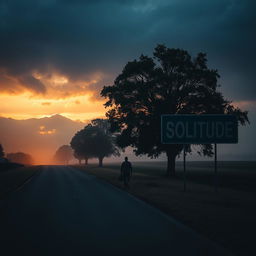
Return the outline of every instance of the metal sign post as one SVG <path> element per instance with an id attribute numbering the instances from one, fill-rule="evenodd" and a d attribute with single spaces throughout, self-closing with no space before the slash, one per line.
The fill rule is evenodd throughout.
<path id="1" fill-rule="evenodd" d="M 183 146 L 183 173 L 184 187 L 184 193 L 186 190 L 186 158 L 185 147 L 185 143 Z"/>
<path id="2" fill-rule="evenodd" d="M 215 142 L 214 147 L 214 166 L 215 180 L 215 192 L 217 192 L 218 183 L 217 176 L 217 145 Z"/>

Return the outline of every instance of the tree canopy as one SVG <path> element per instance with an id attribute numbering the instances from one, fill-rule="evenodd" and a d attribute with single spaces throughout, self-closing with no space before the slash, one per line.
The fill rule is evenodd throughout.
<path id="1" fill-rule="evenodd" d="M 71 147 L 75 150 L 75 154 L 82 155 L 86 158 L 99 158 L 99 166 L 102 166 L 104 157 L 108 157 L 109 156 L 118 154 L 118 150 L 115 145 L 112 135 L 108 131 L 106 120 L 100 119 L 95 119 L 83 129 L 77 132 L 71 141 Z"/>
<path id="2" fill-rule="evenodd" d="M 69 162 L 73 157 L 73 152 L 72 148 L 68 145 L 62 145 L 62 146 L 58 148 L 55 154 L 54 158 L 57 162 L 64 163 L 68 164 Z"/>
<path id="3" fill-rule="evenodd" d="M 89 134 L 88 130 L 86 130 L 87 125 L 85 128 L 77 132 L 73 137 L 70 143 L 71 146 L 74 151 L 74 154 L 77 159 L 81 159 L 80 161 L 83 159 L 85 159 L 85 164 L 89 163 L 88 162 L 88 159 L 94 157 L 91 151 L 92 142 L 90 137 Z"/>
<path id="4" fill-rule="evenodd" d="M 160 153 L 166 152 L 168 161 L 167 174 L 170 175 L 175 173 L 175 160 L 182 150 L 183 145 L 167 145 L 161 144 L 160 123 L 161 114 L 195 114 L 199 115 L 208 114 L 232 114 L 236 115 L 240 124 L 245 125 L 248 121 L 247 111 L 243 111 L 233 105 L 231 101 L 225 99 L 219 89 L 220 85 L 218 84 L 219 72 L 215 69 L 210 69 L 207 65 L 207 61 L 206 54 L 200 53 L 193 59 L 187 51 L 180 49 L 172 49 L 162 45 L 158 45 L 153 52 L 153 57 L 141 55 L 139 59 L 127 63 L 123 69 L 121 74 L 116 77 L 113 85 L 105 86 L 100 94 L 107 99 L 105 106 L 108 110 L 106 114 L 109 120 L 112 132 L 119 132 L 117 139 L 117 144 L 122 148 L 129 146 L 133 147 L 136 155 L 146 154 L 150 157 L 158 157 Z M 200 145 L 198 153 L 209 156 L 213 154 L 212 145 Z M 186 147 L 187 152 L 191 152 L 191 144 Z"/>

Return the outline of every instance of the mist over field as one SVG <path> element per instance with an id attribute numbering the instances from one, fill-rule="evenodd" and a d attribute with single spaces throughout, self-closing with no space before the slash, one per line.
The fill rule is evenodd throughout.
<path id="1" fill-rule="evenodd" d="M 60 146 L 65 144 L 69 144 L 72 137 L 76 132 L 84 127 L 86 123 L 76 122 L 68 119 L 59 115 L 56 115 L 51 117 L 47 117 L 39 119 L 17 120 L 5 118 L 0 118 L 0 140 L 3 146 L 6 153 L 17 152 L 22 152 L 29 153 L 34 159 L 36 164 L 51 164 L 55 152 Z"/>
<path id="2" fill-rule="evenodd" d="M 61 145 L 65 145 L 70 143 L 71 139 L 77 131 L 81 130 L 89 122 L 84 122 L 74 121 L 60 115 L 54 115 L 50 117 L 40 118 L 36 118 L 25 120 L 18 120 L 0 117 L 0 140 L 3 145 L 6 152 L 8 153 L 21 151 L 32 155 L 35 161 L 35 164 L 51 164 L 53 156 L 56 151 Z M 254 146 L 253 140 L 249 140 L 248 137 L 253 136 L 254 133 L 256 120 L 252 119 L 251 121 L 251 125 L 247 127 L 239 127 L 239 144 L 224 145 L 220 144 L 218 146 L 218 159 L 226 161 L 256 161 L 256 153 L 253 148 Z M 119 162 L 123 160 L 124 156 L 128 156 L 131 161 L 166 161 L 166 156 L 162 155 L 155 159 L 151 159 L 146 156 L 135 156 L 133 149 L 129 147 L 125 152 L 121 152 L 121 157 L 112 157 L 104 159 L 107 162 Z M 196 152 L 196 146 L 194 146 L 194 152 L 188 155 L 187 160 L 190 161 L 210 161 L 214 159 L 207 157 L 200 157 Z M 92 158 L 91 162 L 96 162 L 96 160 Z M 73 164 L 78 161 L 73 160 Z M 177 160 L 183 160 L 178 158 Z"/>

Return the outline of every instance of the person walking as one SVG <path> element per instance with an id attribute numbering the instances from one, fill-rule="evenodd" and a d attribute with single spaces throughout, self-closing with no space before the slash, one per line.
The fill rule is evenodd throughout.
<path id="1" fill-rule="evenodd" d="M 129 188 L 129 184 L 132 174 L 132 164 L 128 161 L 128 157 L 125 157 L 125 161 L 122 163 L 121 168 L 121 179 L 122 179 L 124 183 L 124 187 Z"/>

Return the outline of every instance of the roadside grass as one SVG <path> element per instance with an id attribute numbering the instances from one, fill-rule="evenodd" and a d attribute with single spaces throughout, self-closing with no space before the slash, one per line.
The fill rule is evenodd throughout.
<path id="1" fill-rule="evenodd" d="M 256 162 L 236 161 L 218 161 L 217 182 L 219 187 L 228 188 L 250 192 L 256 192 Z M 214 161 L 197 161 L 189 162 L 189 160 L 186 164 L 186 177 L 187 179 L 199 184 L 206 184 L 214 187 L 215 180 L 214 173 Z M 148 175 L 160 177 L 165 177 L 166 173 L 166 162 L 160 161 L 159 162 L 155 161 L 149 162 L 137 162 L 133 163 L 135 172 Z M 176 165 L 177 172 L 176 173 L 177 178 L 183 179 L 183 162 L 177 162 Z M 109 164 L 105 164 L 105 167 L 115 170 L 120 170 L 120 163 L 113 163 Z"/>
<path id="2" fill-rule="evenodd" d="M 164 164 L 160 162 L 149 162 L 147 163 L 134 163 L 134 172 L 130 188 L 127 192 L 153 205 L 169 215 L 233 252 L 236 255 L 256 255 L 255 242 L 256 218 L 256 191 L 254 187 L 256 179 L 255 170 L 256 163 L 237 162 L 221 163 L 219 173 L 219 182 L 220 186 L 216 193 L 212 185 L 213 171 L 209 163 L 202 162 L 188 163 L 190 175 L 187 174 L 187 191 L 183 192 L 182 166 L 179 162 L 177 168 L 177 178 L 169 179 L 165 177 Z M 102 169 L 94 165 L 76 167 L 110 183 L 124 190 L 122 183 L 118 180 L 120 164 L 106 164 Z"/>
<path id="3" fill-rule="evenodd" d="M 24 167 L 2 171 L 0 173 L 0 199 L 4 198 L 7 195 L 11 192 L 15 190 L 23 184 L 39 170 L 39 166 L 32 166 L 28 167 Z"/>

